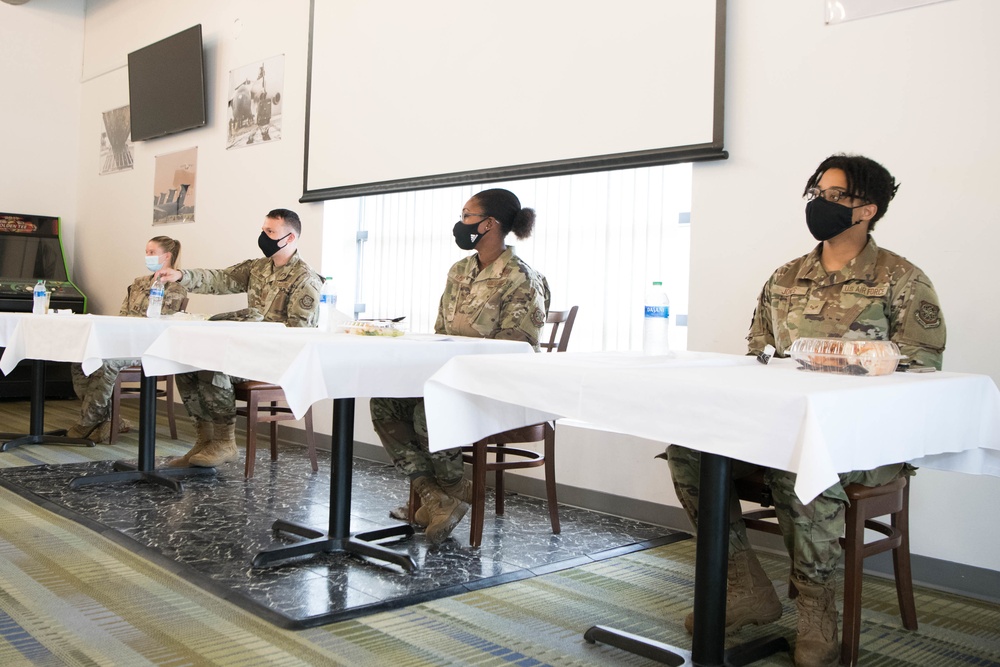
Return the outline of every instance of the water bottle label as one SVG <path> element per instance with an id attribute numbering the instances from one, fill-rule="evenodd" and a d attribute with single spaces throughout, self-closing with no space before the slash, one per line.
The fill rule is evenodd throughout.
<path id="1" fill-rule="evenodd" d="M 669 318 L 669 306 L 657 306 L 645 305 L 645 318 Z"/>
<path id="2" fill-rule="evenodd" d="M 329 304 L 335 307 L 337 302 L 337 295 L 333 294 L 320 294 L 320 304 Z"/>
<path id="3" fill-rule="evenodd" d="M 164 295 L 164 290 L 161 288 L 152 288 L 150 294 L 151 297 L 158 297 L 162 298 Z"/>

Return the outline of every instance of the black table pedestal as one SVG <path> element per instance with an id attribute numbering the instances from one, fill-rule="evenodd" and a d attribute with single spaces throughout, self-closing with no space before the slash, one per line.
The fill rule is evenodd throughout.
<path id="1" fill-rule="evenodd" d="M 789 645 L 785 637 L 765 637 L 725 651 L 725 618 L 728 548 L 731 460 L 724 456 L 702 453 L 700 475 L 701 494 L 699 499 L 694 606 L 694 632 L 691 652 L 605 626 L 592 626 L 583 636 L 590 643 L 601 642 L 671 666 L 692 665 L 699 667 L 740 666 L 749 664 L 780 651 L 789 651 Z"/>
<path id="2" fill-rule="evenodd" d="M 195 467 L 155 469 L 156 408 L 156 391 L 157 377 L 143 374 L 140 381 L 139 449 L 137 466 L 120 460 L 113 465 L 116 472 L 77 477 L 70 481 L 70 488 L 75 489 L 95 484 L 142 481 L 161 485 L 178 492 L 182 490 L 182 484 L 174 478 L 195 475 L 216 475 L 216 469 Z"/>
<path id="3" fill-rule="evenodd" d="M 332 451 L 329 530 L 327 534 L 310 527 L 279 519 L 272 526 L 273 530 L 303 537 L 306 541 L 262 551 L 255 556 L 252 563 L 256 567 L 265 567 L 290 558 L 325 553 L 350 553 L 398 565 L 407 571 L 417 570 L 416 564 L 410 556 L 379 545 L 375 541 L 395 537 L 408 537 L 414 534 L 412 526 L 405 524 L 353 534 L 349 532 L 350 520 L 354 425 L 354 398 L 334 399 L 332 427 L 333 435 Z"/>
<path id="4" fill-rule="evenodd" d="M 30 401 L 30 435 L 5 433 L 0 434 L 0 438 L 12 438 L 0 446 L 0 451 L 8 451 L 18 446 L 46 444 L 55 445 L 66 445 L 94 447 L 95 443 L 89 439 L 65 437 L 66 429 L 44 432 L 45 375 L 45 360 L 32 360 L 33 365 Z"/>

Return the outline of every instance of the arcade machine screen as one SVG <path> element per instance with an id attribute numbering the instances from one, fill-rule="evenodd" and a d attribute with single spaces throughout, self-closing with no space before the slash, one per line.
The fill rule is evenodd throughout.
<path id="1" fill-rule="evenodd" d="M 86 311 L 86 297 L 69 279 L 60 237 L 59 218 L 24 214 L 0 213 L 0 312 L 31 312 L 33 303 L 33 287 L 39 279 L 44 279 L 50 294 L 50 309 L 68 309 L 81 314 Z M 27 398 L 30 394 L 30 370 L 27 364 L 21 364 L 7 377 L 0 377 L 0 398 Z M 67 364 L 49 363 L 47 367 L 46 397 L 72 397 L 73 393 Z"/>

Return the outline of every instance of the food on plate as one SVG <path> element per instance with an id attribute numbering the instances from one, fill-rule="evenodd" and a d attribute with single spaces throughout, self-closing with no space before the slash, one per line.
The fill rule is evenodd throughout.
<path id="1" fill-rule="evenodd" d="M 355 320 L 344 327 L 347 333 L 366 336 L 375 336 L 396 337 L 404 335 L 404 332 L 396 327 L 392 321 L 386 320 Z"/>

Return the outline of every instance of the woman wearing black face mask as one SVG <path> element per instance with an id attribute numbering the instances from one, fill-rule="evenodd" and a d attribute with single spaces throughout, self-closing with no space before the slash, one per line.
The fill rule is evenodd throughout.
<path id="1" fill-rule="evenodd" d="M 894 341 L 912 365 L 940 369 L 945 342 L 945 326 L 936 292 L 925 274 L 905 258 L 878 247 L 870 233 L 899 188 L 886 168 L 869 158 L 839 154 L 825 159 L 805 184 L 806 225 L 819 243 L 811 252 L 778 268 L 767 282 L 760 295 L 748 337 L 748 352 L 757 355 L 770 343 L 783 358 L 794 340 L 806 337 Z M 797 666 L 832 665 L 838 662 L 837 617 L 833 579 L 841 553 L 839 538 L 843 533 L 847 498 L 844 487 L 852 483 L 879 487 L 913 471 L 902 463 L 867 470 L 841 473 L 840 480 L 809 503 L 802 503 L 794 492 L 795 474 L 773 469 L 764 469 L 792 561 L 791 578 L 799 593 L 796 602 L 799 618 L 794 660 Z M 745 625 L 769 623 L 781 616 L 782 607 L 768 577 L 750 547 L 742 520 L 731 523 L 726 622 L 728 633 Z M 667 453 L 675 488 L 693 523 L 697 515 L 700 454 L 682 447 L 670 446 Z M 740 477 L 761 469 L 742 463 L 733 473 Z M 857 406 L 870 411 L 878 406 Z M 887 419 L 904 416 L 886 414 Z"/>
<path id="2" fill-rule="evenodd" d="M 513 248 L 506 245 L 506 237 L 512 230 L 518 239 L 529 238 L 536 216 L 531 208 L 522 208 L 515 194 L 503 189 L 491 189 L 479 193 L 466 202 L 459 221 L 453 227 L 455 242 L 462 249 L 477 252 L 451 266 L 440 302 L 435 331 L 440 334 L 527 341 L 538 351 L 538 340 L 549 308 L 550 294 L 546 279 L 516 256 Z M 429 453 L 423 399 L 373 398 L 370 404 L 374 427 L 397 469 L 410 478 L 413 488 L 420 494 L 422 505 L 415 518 L 417 524 L 427 527 L 426 535 L 433 545 L 444 541 L 467 511 L 471 495 L 471 481 L 464 479 L 464 467 L 459 449 Z M 405 520 L 408 513 L 405 506 L 394 511 L 392 516 Z"/>

